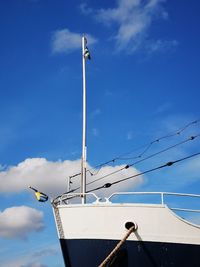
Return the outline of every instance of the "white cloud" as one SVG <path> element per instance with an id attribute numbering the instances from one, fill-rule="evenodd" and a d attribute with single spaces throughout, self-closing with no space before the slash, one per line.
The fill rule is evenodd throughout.
<path id="1" fill-rule="evenodd" d="M 147 1 L 139 0 L 118 0 L 116 7 L 112 8 L 93 10 L 84 3 L 80 8 L 83 14 L 88 15 L 93 14 L 98 21 L 108 26 L 114 25 L 116 30 L 116 31 L 113 37 L 116 42 L 116 47 L 118 51 L 125 50 L 129 52 L 133 52 L 140 48 L 142 48 L 152 53 L 157 51 L 161 49 L 168 48 L 171 46 L 175 47 L 177 44 L 176 40 L 169 41 L 157 40 L 149 42 L 149 30 L 152 24 L 156 20 L 168 20 L 168 12 L 164 9 L 163 4 L 166 0 L 145 0 Z M 147 41 L 148 45 L 145 45 Z"/>
<path id="2" fill-rule="evenodd" d="M 0 237 L 11 239 L 15 238 L 20 239 L 25 239 L 29 233 L 42 230 L 44 226 L 43 221 L 43 213 L 32 208 L 25 206 L 19 206 L 17 207 L 13 207 L 5 209 L 3 212 L 0 212 Z"/>
<path id="3" fill-rule="evenodd" d="M 80 48 L 81 46 L 81 42 L 82 34 L 78 33 L 71 32 L 69 29 L 65 28 L 65 29 L 58 30 L 53 33 L 52 38 L 52 52 L 55 53 L 69 53 L 74 51 L 75 50 Z M 86 34 L 86 37 L 89 45 L 91 45 L 97 42 L 97 39 L 89 34 Z"/>
<path id="4" fill-rule="evenodd" d="M 54 162 L 48 161 L 44 158 L 33 158 L 31 159 L 27 159 L 16 166 L 10 167 L 8 170 L 0 172 L 0 181 L 1 185 L 0 190 L 1 193 L 11 193 L 22 192 L 23 190 L 27 190 L 28 186 L 30 185 L 45 193 L 49 194 L 52 197 L 54 197 L 66 191 L 67 191 L 67 177 L 76 173 L 79 173 L 81 164 L 79 160 L 69 161 L 71 160 L 60 161 Z M 107 182 L 111 182 L 132 175 L 139 172 L 134 168 L 130 168 L 120 172 L 92 185 L 88 189 L 94 188 Z M 131 187 L 132 188 L 142 183 L 143 179 L 141 176 L 133 180 L 120 184 L 120 186 L 114 186 L 113 189 L 106 189 L 106 193 L 109 193 L 114 190 L 123 191 Z M 117 170 L 123 167 L 123 165 L 115 166 L 114 167 L 110 166 L 103 167 L 96 176 L 91 176 L 88 172 L 87 182 L 99 178 L 109 173 Z M 73 179 L 73 187 L 79 186 L 80 182 L 80 176 Z M 92 167 L 88 165 L 89 170 Z M 92 171 L 95 173 L 98 171 L 94 170 Z"/>
<path id="5" fill-rule="evenodd" d="M 91 14 L 93 11 L 93 9 L 89 7 L 88 6 L 86 3 L 81 3 L 79 7 L 82 14 L 87 15 Z"/>
<path id="6" fill-rule="evenodd" d="M 114 167 L 110 166 L 106 166 L 104 167 L 99 171 L 92 171 L 92 172 L 97 175 L 90 177 L 89 182 L 91 182 L 96 179 L 98 179 L 102 177 L 106 177 L 96 183 L 89 185 L 88 188 L 89 190 L 105 184 L 106 183 L 111 183 L 118 180 L 138 174 L 139 174 L 139 171 L 132 167 L 127 169 L 123 169 L 123 171 L 119 172 L 116 171 L 126 166 L 124 165 L 119 165 Z M 139 176 L 132 179 L 125 181 L 127 182 L 119 183 L 106 189 L 102 189 L 94 193 L 98 196 L 102 196 L 102 197 L 106 196 L 110 196 L 113 192 L 119 192 L 130 191 L 134 188 L 140 185 L 144 182 L 144 178 L 143 176 Z M 106 176 L 111 173 L 114 173 L 110 176 Z"/>
<path id="7" fill-rule="evenodd" d="M 33 256 L 34 258 L 38 258 L 45 257 L 50 255 L 54 255 L 58 254 L 58 248 L 56 247 L 50 247 L 46 248 L 42 248 L 42 249 L 37 251 L 33 253 Z"/>
<path id="8" fill-rule="evenodd" d="M 175 40 L 160 40 L 159 38 L 159 40 L 147 42 L 145 47 L 149 55 L 150 54 L 157 52 L 157 51 L 162 52 L 168 51 L 173 49 L 177 47 L 179 43 Z"/>
<path id="9" fill-rule="evenodd" d="M 105 10 L 105 9 L 100 10 L 98 15 L 98 19 L 106 23 L 112 23 L 114 22 L 118 24 L 118 31 L 115 37 L 117 44 L 118 51 L 128 47 L 132 50 L 136 50 L 143 40 L 146 38 L 147 32 L 153 20 L 158 14 L 161 10 L 160 5 L 163 1 L 159 0 L 148 0 L 144 5 L 144 1 L 136 0 L 119 0 L 117 8 L 109 9 Z"/>
<path id="10" fill-rule="evenodd" d="M 48 241 L 47 244 L 43 244 L 42 246 L 38 246 L 36 250 L 34 252 L 34 248 L 33 248 L 30 253 L 30 249 L 28 247 L 20 253 L 19 254 L 16 258 L 13 257 L 7 260 L 8 261 L 1 262 L 1 267 L 47 267 L 47 265 L 43 263 L 42 263 L 45 259 L 47 256 L 49 260 L 53 259 L 55 262 L 55 257 L 60 254 L 60 249 L 58 245 L 59 244 L 51 245 L 49 247 Z"/>
<path id="11" fill-rule="evenodd" d="M 191 159 L 185 162 L 184 165 L 180 165 L 178 169 L 177 167 L 177 173 L 181 179 L 182 183 L 187 184 L 189 184 L 198 180 L 200 180 L 200 156 L 198 156 L 196 157 Z"/>
<path id="12" fill-rule="evenodd" d="M 30 263 L 24 263 L 27 261 L 25 256 L 24 258 L 16 259 L 9 262 L 4 263 L 0 266 L 3 267 L 49 267 L 45 264 L 43 264 L 35 261 Z"/>

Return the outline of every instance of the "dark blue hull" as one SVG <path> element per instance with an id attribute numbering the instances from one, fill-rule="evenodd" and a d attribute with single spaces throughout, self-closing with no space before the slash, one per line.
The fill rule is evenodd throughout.
<path id="1" fill-rule="evenodd" d="M 181 267 L 200 267 L 200 245 L 183 244 L 169 243 L 155 242 L 133 241 L 126 241 L 122 247 L 112 260 L 106 267 L 168 267 L 172 266 Z M 64 259 L 66 267 L 98 267 L 99 265 L 113 249 L 118 242 L 113 240 L 69 240 L 61 239 L 60 241 Z"/>

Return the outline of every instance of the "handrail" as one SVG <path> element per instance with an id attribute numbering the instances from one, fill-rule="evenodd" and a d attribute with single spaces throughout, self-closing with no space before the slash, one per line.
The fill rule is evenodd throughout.
<path id="1" fill-rule="evenodd" d="M 112 203 L 111 198 L 115 197 L 113 196 L 128 195 L 160 195 L 161 200 L 160 204 L 163 205 L 167 204 L 164 199 L 165 196 L 169 196 L 186 197 L 192 197 L 199 198 L 200 200 L 200 195 L 196 194 L 181 193 L 167 192 L 115 192 L 117 193 L 113 193 L 110 197 L 106 198 L 105 198 L 107 203 Z M 177 211 L 194 212 L 200 212 L 200 209 L 195 209 L 177 208 L 176 207 L 174 208 L 170 207 L 171 210 Z"/>
<path id="2" fill-rule="evenodd" d="M 161 204 L 164 204 L 164 196 L 167 195 L 185 196 L 192 197 L 199 197 L 200 199 L 200 195 L 196 194 L 179 193 L 169 192 L 118 192 L 111 194 L 111 196 L 105 199 L 108 201 L 110 201 L 111 198 L 116 195 L 160 195 L 161 197 Z"/>
<path id="3" fill-rule="evenodd" d="M 160 195 L 160 205 L 167 205 L 167 202 L 165 202 L 165 196 L 169 196 L 186 197 L 190 197 L 199 198 L 200 200 L 200 195 L 196 194 L 181 193 L 167 192 L 117 192 L 112 194 L 107 198 L 105 198 L 105 201 L 100 203 L 103 203 L 110 204 L 114 203 L 110 200 L 115 196 L 141 195 Z M 53 205 L 61 205 L 65 204 L 65 205 L 69 204 L 69 200 L 79 197 L 80 197 L 80 201 L 84 193 L 82 193 L 68 193 L 64 194 L 52 201 Z M 200 209 L 193 209 L 173 207 L 169 207 L 170 209 L 175 211 L 192 212 L 200 212 Z M 99 203 L 102 199 L 100 198 L 95 194 L 91 192 L 89 193 L 85 193 L 84 194 L 87 198 L 87 196 L 91 196 L 94 197 L 95 201 L 91 203 L 95 204 Z"/>
<path id="4" fill-rule="evenodd" d="M 80 197 L 81 200 L 83 196 L 83 195 L 87 197 L 88 196 L 93 196 L 95 199 L 96 200 L 92 203 L 97 203 L 99 202 L 101 198 L 97 197 L 95 193 L 89 192 L 91 193 L 67 193 L 62 195 L 58 198 L 52 201 L 53 204 L 56 205 L 68 204 L 68 202 L 70 199 L 74 199 L 75 198 Z M 66 202 L 67 200 L 67 204 Z"/>
<path id="5" fill-rule="evenodd" d="M 178 211 L 192 212 L 195 212 L 200 213 L 200 210 L 192 209 L 176 208 L 170 208 L 171 210 Z"/>
<path id="6" fill-rule="evenodd" d="M 113 196 L 120 195 L 156 195 L 160 194 L 161 196 L 161 200 L 162 198 L 162 196 L 163 192 L 116 192 L 112 194 L 107 198 L 105 198 L 106 200 L 106 202 L 111 202 L 110 200 Z M 163 205 L 163 202 L 162 203 Z"/>

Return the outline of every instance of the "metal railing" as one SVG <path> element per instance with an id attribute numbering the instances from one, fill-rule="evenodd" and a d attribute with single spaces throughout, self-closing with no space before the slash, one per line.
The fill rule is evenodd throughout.
<path id="1" fill-rule="evenodd" d="M 115 192 L 117 193 L 113 193 L 110 197 L 106 198 L 105 197 L 107 203 L 112 203 L 111 199 L 114 197 L 119 196 L 123 196 L 146 195 L 159 195 L 160 197 L 160 203 L 158 204 L 164 205 L 166 204 L 167 206 L 167 201 L 165 201 L 165 197 L 168 196 L 184 197 L 193 198 L 199 198 L 199 202 L 200 200 L 200 195 L 196 194 L 179 193 L 163 192 Z M 192 212 L 200 212 L 200 209 L 181 208 L 175 207 L 170 207 L 171 210 L 179 211 Z M 153 204 L 152 202 L 151 204 Z"/>
<path id="2" fill-rule="evenodd" d="M 92 193 L 84 193 L 86 194 L 79 193 L 72 193 L 64 194 L 60 196 L 52 201 L 53 205 L 60 205 L 77 204 L 81 204 L 81 200 L 83 196 L 84 195 L 88 201 L 87 204 L 96 204 L 100 203 L 109 204 L 117 203 L 111 200 L 115 197 L 123 197 L 123 201 L 118 201 L 121 203 L 129 203 L 126 196 L 146 196 L 144 195 L 149 196 L 149 195 L 154 196 L 159 196 L 159 205 L 166 205 L 172 210 L 176 211 L 191 212 L 195 212 L 200 213 L 200 209 L 184 208 L 176 207 L 172 207 L 168 205 L 167 201 L 165 201 L 166 196 L 184 197 L 191 198 L 197 198 L 200 200 L 200 195 L 196 194 L 179 193 L 163 192 L 118 192 L 114 193 L 103 201 L 101 197 L 100 199 L 96 194 Z M 138 203 L 142 204 L 143 203 L 147 204 L 146 203 L 145 201 L 135 202 L 132 201 L 131 203 Z M 153 201 L 155 202 L 148 202 L 148 204 L 157 204 L 155 200 Z"/>
<path id="3" fill-rule="evenodd" d="M 52 201 L 53 205 L 66 205 L 71 203 L 69 202 L 75 200 L 77 202 L 77 201 L 82 199 L 83 197 L 83 196 L 90 199 L 90 203 L 92 202 L 94 204 L 100 202 L 101 198 L 100 198 L 93 193 L 66 193 L 68 194 L 64 194 L 58 197 Z M 81 203 L 76 203 L 76 204 L 80 204 Z M 91 200 L 93 199 L 94 201 Z"/>

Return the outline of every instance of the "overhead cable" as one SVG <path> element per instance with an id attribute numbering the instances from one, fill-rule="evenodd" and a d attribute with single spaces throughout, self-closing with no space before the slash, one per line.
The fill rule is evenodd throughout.
<path id="1" fill-rule="evenodd" d="M 125 178 L 117 180 L 111 183 L 107 183 L 103 185 L 87 191 L 87 193 L 99 190 L 104 188 L 108 188 L 112 186 L 113 185 L 123 182 L 136 177 L 149 173 L 154 171 L 159 170 L 166 167 L 170 167 L 175 164 L 189 159 L 200 155 L 200 152 L 193 154 L 186 157 L 182 158 L 179 159 L 174 161 L 170 161 L 164 164 L 153 168 L 142 172 Z"/>
<path id="2" fill-rule="evenodd" d="M 190 141 L 192 141 L 196 138 L 200 136 L 200 134 L 194 136 L 192 136 L 180 142 L 166 148 L 150 155 L 140 160 L 134 162 L 130 164 L 126 165 L 123 167 L 119 169 L 105 175 L 86 184 L 89 185 L 98 181 L 106 178 L 112 175 L 122 171 L 137 164 L 142 162 L 151 158 L 167 151 L 181 145 Z"/>
<path id="3" fill-rule="evenodd" d="M 117 161 L 118 160 L 125 160 L 141 158 L 146 152 L 150 150 L 150 149 L 155 143 L 159 143 L 161 140 L 173 137 L 178 135 L 178 136 L 182 134 L 182 132 L 183 132 L 191 126 L 200 122 L 200 119 L 198 119 L 188 123 L 182 127 L 176 130 L 161 137 L 157 138 L 149 143 L 131 151 L 123 153 L 118 156 L 117 156 L 112 159 L 97 165 L 94 167 L 90 169 L 87 169 L 87 172 L 89 172 L 91 176 L 97 175 L 102 167 L 103 167 L 111 163 L 113 163 Z M 136 151 L 140 150 L 143 149 L 142 152 L 135 156 L 131 157 L 126 157 L 124 156 L 129 155 Z M 73 175 L 69 176 L 70 179 L 78 176 L 81 175 L 81 172 L 80 172 Z M 93 171 L 97 169 L 98 169 L 97 171 L 93 172 Z"/>
<path id="4" fill-rule="evenodd" d="M 195 135 L 191 136 L 190 137 L 180 142 L 168 147 L 150 155 L 144 158 L 127 165 L 124 166 L 119 169 L 116 170 L 103 176 L 96 179 L 86 184 L 87 186 L 104 179 L 110 176 L 120 172 L 131 167 L 144 161 L 154 157 L 160 154 L 172 149 L 190 141 L 192 141 L 199 137 L 200 137 L 200 134 Z M 78 188 L 72 189 L 72 190 L 67 193 L 70 193 L 74 192 L 79 189 L 80 189 L 80 187 L 76 187 Z"/>

